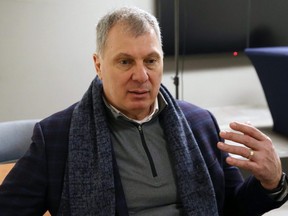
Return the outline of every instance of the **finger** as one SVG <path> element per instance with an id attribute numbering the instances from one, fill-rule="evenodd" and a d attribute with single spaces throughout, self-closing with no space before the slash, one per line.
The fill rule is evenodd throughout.
<path id="1" fill-rule="evenodd" d="M 251 125 L 252 124 L 248 124 L 237 122 L 233 122 L 231 123 L 230 124 L 230 128 L 234 130 L 250 136 L 257 140 L 262 141 L 268 138 L 267 137 L 267 136 L 259 130 Z"/>
<path id="2" fill-rule="evenodd" d="M 255 157 L 256 154 L 255 151 L 249 148 L 241 146 L 237 146 L 223 143 L 224 142 L 219 142 L 217 145 L 219 149 L 228 153 L 231 154 L 237 155 L 250 160 L 253 161 L 255 161 L 256 158 Z"/>
<path id="3" fill-rule="evenodd" d="M 230 141 L 245 145 L 246 146 L 249 148 L 257 149 L 261 146 L 258 140 L 250 136 L 245 134 L 241 134 L 237 132 L 229 131 L 221 131 L 220 134 L 221 137 L 226 140 L 230 140 Z"/>
<path id="4" fill-rule="evenodd" d="M 245 121 L 245 124 L 253 126 L 251 125 L 253 124 L 249 121 Z"/>
<path id="5" fill-rule="evenodd" d="M 231 157 L 227 157 L 226 160 L 226 161 L 229 165 L 238 167 L 244 170 L 245 170 L 249 171 L 253 173 L 257 168 L 257 163 L 254 162 L 249 160 L 243 160 Z"/>
<path id="6" fill-rule="evenodd" d="M 244 170 L 246 170 L 252 173 L 261 183 L 263 187 L 269 190 L 276 188 L 280 180 L 282 174 L 282 170 L 280 166 L 275 166 L 272 170 L 271 167 L 264 167 L 260 164 L 256 162 L 249 160 L 243 160 L 231 157 L 226 157 L 226 161 L 229 165 L 238 167 Z"/>

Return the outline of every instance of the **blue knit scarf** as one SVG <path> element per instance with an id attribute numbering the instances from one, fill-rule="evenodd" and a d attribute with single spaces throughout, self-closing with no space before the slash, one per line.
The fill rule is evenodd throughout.
<path id="1" fill-rule="evenodd" d="M 115 215 L 115 193 L 112 152 L 112 145 L 105 112 L 105 106 L 102 99 L 103 90 L 101 81 L 96 77 L 82 99 L 76 107 L 73 113 L 70 131 L 68 157 L 60 206 L 58 215 L 73 216 L 111 216 Z M 176 102 L 163 85 L 160 90 L 168 104 L 159 117 L 163 129 L 168 141 L 169 150 L 171 152 L 177 180 L 178 191 L 184 210 L 184 215 L 203 216 L 214 216 L 218 215 L 216 200 L 214 191 L 208 171 L 197 143 L 182 112 Z"/>

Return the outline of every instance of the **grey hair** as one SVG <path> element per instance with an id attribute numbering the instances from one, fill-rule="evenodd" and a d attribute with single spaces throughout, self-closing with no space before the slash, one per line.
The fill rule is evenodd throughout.
<path id="1" fill-rule="evenodd" d="M 97 46 L 96 51 L 97 54 L 102 55 L 104 51 L 108 34 L 110 30 L 115 24 L 120 23 L 126 27 L 125 31 L 127 31 L 132 34 L 136 37 L 144 34 L 148 32 L 152 26 L 158 38 L 160 44 L 162 49 L 162 40 L 161 33 L 158 21 L 154 16 L 147 12 L 141 9 L 134 7 L 123 7 L 113 11 L 107 14 L 100 19 L 96 27 L 96 42 Z"/>

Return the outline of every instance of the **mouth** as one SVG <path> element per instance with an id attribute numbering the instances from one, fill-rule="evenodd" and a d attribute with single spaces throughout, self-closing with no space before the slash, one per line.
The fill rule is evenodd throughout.
<path id="1" fill-rule="evenodd" d="M 136 96 L 143 96 L 149 93 L 149 90 L 132 90 L 128 91 L 128 93 L 132 94 Z"/>
<path id="2" fill-rule="evenodd" d="M 140 94 L 144 94 L 150 91 L 146 90 L 131 90 L 133 91 L 129 91 L 129 93 Z"/>

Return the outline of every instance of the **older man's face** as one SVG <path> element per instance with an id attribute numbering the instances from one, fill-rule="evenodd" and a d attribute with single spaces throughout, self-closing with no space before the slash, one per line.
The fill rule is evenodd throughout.
<path id="1" fill-rule="evenodd" d="M 108 102 L 125 114 L 130 117 L 138 120 L 143 119 L 146 115 L 150 113 L 150 108 L 157 96 L 162 78 L 163 68 L 163 55 L 161 45 L 153 29 L 143 35 L 136 37 L 125 31 L 122 25 L 116 24 L 109 32 L 105 49 L 102 56 L 94 56 L 95 66 L 99 76 L 103 82 L 105 96 Z"/>

